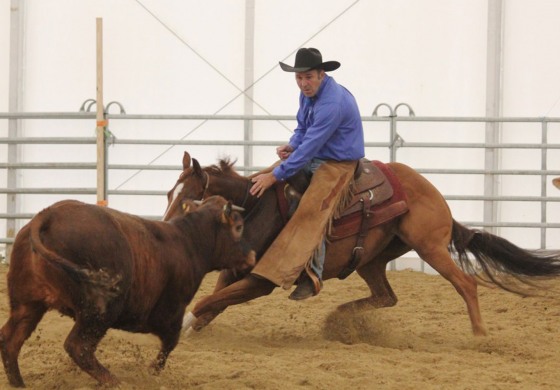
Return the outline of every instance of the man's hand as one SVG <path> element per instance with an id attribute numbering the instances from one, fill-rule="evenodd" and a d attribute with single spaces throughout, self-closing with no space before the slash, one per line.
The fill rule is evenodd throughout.
<path id="1" fill-rule="evenodd" d="M 278 156 L 281 160 L 285 160 L 293 151 L 293 147 L 291 145 L 287 144 L 285 145 L 283 145 L 276 148 L 276 151 Z"/>
<path id="2" fill-rule="evenodd" d="M 261 197 L 264 192 L 274 184 L 277 180 L 271 171 L 270 173 L 266 173 L 255 176 L 252 180 L 253 184 L 250 190 L 250 194 L 254 196 Z"/>

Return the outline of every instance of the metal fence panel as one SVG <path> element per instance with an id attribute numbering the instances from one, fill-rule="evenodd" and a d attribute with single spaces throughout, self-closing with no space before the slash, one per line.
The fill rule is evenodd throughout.
<path id="1" fill-rule="evenodd" d="M 523 242 L 530 248 L 557 249 L 559 236 L 560 194 L 551 184 L 551 179 L 560 173 L 560 118 L 417 117 L 408 105 L 394 108 L 381 103 L 371 115 L 363 117 L 366 140 L 366 157 L 386 161 L 398 161 L 411 165 L 438 187 L 448 201 L 456 219 L 468 225 L 496 231 L 512 241 Z M 257 171 L 270 164 L 274 148 L 286 140 L 295 124 L 293 116 L 225 115 L 150 115 L 106 114 L 110 124 L 107 129 L 106 168 L 107 195 L 111 207 L 155 219 L 160 218 L 166 204 L 165 193 L 173 185 L 180 168 L 178 156 L 186 149 L 204 165 L 214 163 L 221 156 L 237 156 L 236 168 L 242 175 Z M 0 135 L 0 147 L 2 151 L 9 147 L 18 147 L 17 159 L 4 152 L 0 162 L 0 186 L 0 220 L 5 221 L 0 228 L 0 251 L 6 252 L 17 230 L 42 208 L 58 200 L 70 197 L 94 203 L 96 191 L 96 142 L 93 126 L 94 114 L 87 112 L 74 113 L 0 113 L 0 120 L 17 121 L 26 128 L 25 134 L 14 137 Z M 485 139 L 485 126 L 488 122 L 501 125 L 499 142 L 489 144 Z M 501 154 L 500 163 L 489 167 L 485 161 L 489 149 Z M 492 219 L 485 214 L 484 207 L 490 203 L 498 211 Z M 488 178 L 492 178 L 499 187 L 494 193 L 487 192 Z M 249 141 L 244 124 L 253 120 L 252 133 Z M 16 186 L 8 178 L 9 174 L 18 178 Z M 408 111 L 406 116 L 396 115 L 397 110 Z M 202 126 L 206 129 L 203 133 L 191 131 Z M 11 232 L 8 225 L 18 227 Z"/>

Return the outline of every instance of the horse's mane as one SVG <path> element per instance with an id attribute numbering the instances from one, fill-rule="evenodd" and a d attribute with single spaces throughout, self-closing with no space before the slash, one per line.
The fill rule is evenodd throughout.
<path id="1" fill-rule="evenodd" d="M 203 168 L 203 170 L 216 176 L 230 176 L 238 177 L 242 178 L 243 176 L 238 173 L 233 167 L 237 160 L 232 160 L 228 157 L 219 160 L 218 165 L 214 164 Z"/>

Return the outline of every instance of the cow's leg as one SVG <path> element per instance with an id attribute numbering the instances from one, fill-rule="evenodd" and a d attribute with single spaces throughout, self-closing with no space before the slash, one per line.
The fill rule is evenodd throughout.
<path id="1" fill-rule="evenodd" d="M 155 375 L 159 374 L 164 369 L 167 360 L 171 352 L 174 350 L 178 343 L 180 335 L 180 330 L 179 325 L 181 321 L 181 314 L 175 316 L 176 320 L 170 322 L 164 327 L 160 327 L 153 332 L 160 338 L 161 346 L 155 361 L 151 364 L 150 368 Z"/>
<path id="2" fill-rule="evenodd" d="M 64 348 L 77 365 L 103 385 L 115 386 L 119 383 L 118 379 L 105 368 L 97 359 L 94 354 L 99 343 L 109 329 L 105 326 L 99 324 L 91 317 L 86 318 L 80 317 L 77 318 L 74 326 L 64 343 Z"/>
<path id="3" fill-rule="evenodd" d="M 167 359 L 172 350 L 174 349 L 177 344 L 177 342 L 172 346 L 162 340 L 162 346 L 157 356 L 155 361 L 152 363 L 150 367 L 154 375 L 158 375 L 165 367 Z"/>
<path id="4" fill-rule="evenodd" d="M 20 351 L 25 341 L 32 333 L 42 318 L 47 309 L 43 303 L 38 302 L 25 305 L 14 304 L 11 311 L 9 319 L 0 331 L 0 350 L 5 371 L 10 384 L 15 387 L 25 387 L 19 368 L 18 359 Z"/>
<path id="5" fill-rule="evenodd" d="M 270 294 L 276 286 L 268 280 L 257 277 L 251 274 L 240 280 L 198 301 L 192 312 L 195 319 L 191 325 L 193 329 L 198 331 L 204 327 L 229 306 L 243 303 L 256 298 Z"/>

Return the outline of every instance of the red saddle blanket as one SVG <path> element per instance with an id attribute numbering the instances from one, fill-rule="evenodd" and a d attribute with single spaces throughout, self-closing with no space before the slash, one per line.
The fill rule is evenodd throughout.
<path id="1" fill-rule="evenodd" d="M 338 217 L 333 219 L 331 229 L 328 237 L 328 241 L 334 241 L 358 234 L 361 228 L 362 219 L 364 215 L 364 206 L 369 204 L 367 230 L 389 221 L 407 212 L 408 208 L 406 196 L 398 179 L 387 165 L 379 161 L 371 161 L 364 159 L 360 163 L 360 175 L 353 184 L 353 190 L 354 194 L 348 205 Z M 276 183 L 277 194 L 280 211 L 286 223 L 288 219 L 288 211 L 289 207 L 285 192 L 285 183 Z M 364 202 L 365 197 L 369 200 Z"/>

